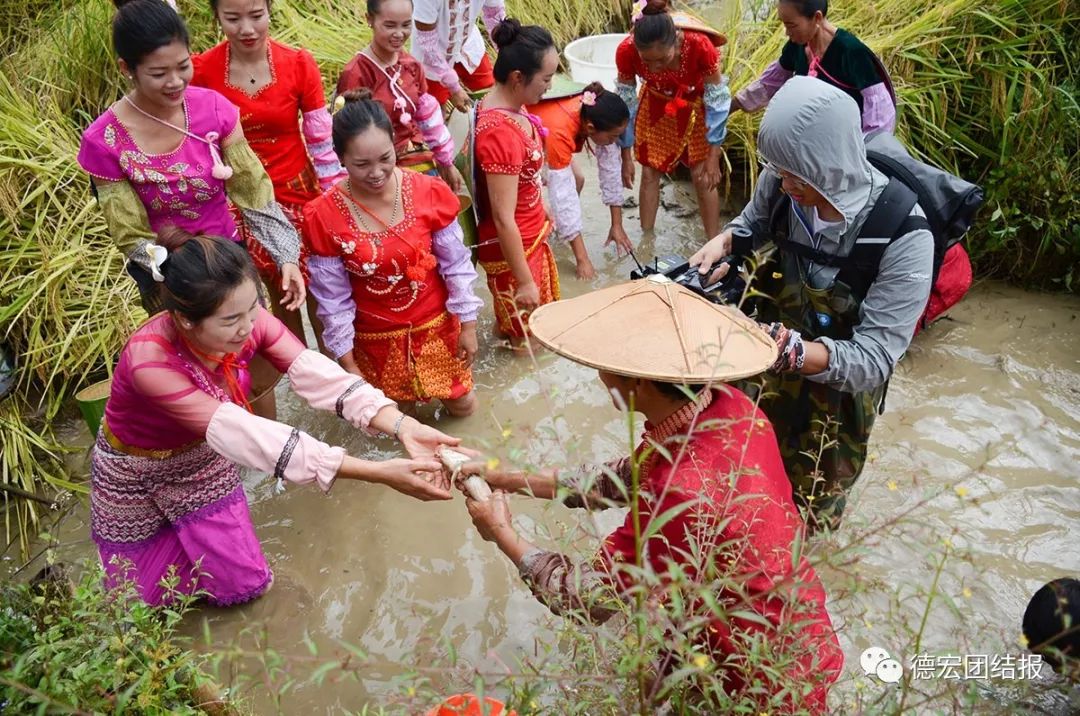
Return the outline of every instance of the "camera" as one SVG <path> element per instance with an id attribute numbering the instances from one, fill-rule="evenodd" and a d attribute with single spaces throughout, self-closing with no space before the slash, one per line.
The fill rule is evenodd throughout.
<path id="1" fill-rule="evenodd" d="M 723 258 L 712 267 L 707 274 L 701 274 L 697 267 L 691 267 L 687 258 L 677 255 L 667 255 L 654 258 L 651 264 L 637 264 L 637 268 L 631 271 L 630 278 L 636 280 L 652 275 L 660 274 L 715 303 L 738 305 L 746 288 L 747 283 L 742 267 L 742 256 L 730 255 Z M 728 270 L 724 277 L 711 284 L 702 283 L 722 264 L 728 264 Z M 750 236 L 749 229 L 732 228 L 734 242 L 747 241 Z"/>

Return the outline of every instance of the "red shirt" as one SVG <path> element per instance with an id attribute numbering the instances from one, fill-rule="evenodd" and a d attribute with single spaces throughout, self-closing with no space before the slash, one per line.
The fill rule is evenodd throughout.
<path id="1" fill-rule="evenodd" d="M 502 261 L 503 257 L 497 241 L 497 232 L 492 214 L 486 179 L 486 175 L 492 174 L 517 176 L 518 186 L 515 220 L 526 250 L 541 236 L 549 222 L 541 196 L 541 171 L 544 161 L 544 151 L 539 137 L 531 125 L 526 129 L 514 119 L 512 114 L 499 110 L 483 110 L 479 112 L 475 133 L 474 148 L 477 171 L 477 199 L 479 217 L 478 234 L 480 241 L 478 252 L 480 261 Z"/>
<path id="2" fill-rule="evenodd" d="M 681 89 L 683 98 L 691 100 L 701 97 L 704 91 L 704 78 L 717 70 L 720 62 L 720 54 L 710 35 L 692 30 L 680 29 L 683 38 L 679 66 L 676 70 L 666 69 L 658 73 L 650 72 L 638 53 L 631 35 L 622 41 L 616 50 L 616 66 L 620 77 L 640 77 L 648 88 L 672 97 Z"/>
<path id="3" fill-rule="evenodd" d="M 313 57 L 307 50 L 293 48 L 269 39 L 268 43 L 271 83 L 252 94 L 229 83 L 229 46 L 227 41 L 193 57 L 194 73 L 192 84 L 213 89 L 222 94 L 239 109 L 241 122 L 246 139 L 266 169 L 273 183 L 276 199 L 284 204 L 302 205 L 319 194 L 318 184 L 301 132 L 300 115 L 326 106 L 321 76 Z"/>
<path id="4" fill-rule="evenodd" d="M 304 211 L 303 238 L 305 247 L 314 256 L 341 257 L 348 273 L 356 310 L 354 327 L 360 332 L 382 332 L 420 324 L 442 313 L 445 309 L 448 293 L 432 253 L 432 234 L 456 222 L 461 202 L 442 179 L 403 169 L 401 195 L 403 218 L 391 228 L 379 225 L 379 232 L 364 228 L 357 218 L 357 205 L 340 184 L 306 205 Z"/>
<path id="5" fill-rule="evenodd" d="M 409 53 L 402 51 L 397 64 L 384 70 L 372 58 L 361 52 L 346 64 L 338 81 L 336 91 L 339 96 L 348 91 L 366 87 L 371 90 L 373 98 L 382 104 L 393 124 L 395 148 L 399 155 L 410 150 L 410 144 L 419 146 L 423 145 L 423 138 L 415 118 L 420 97 L 428 92 L 426 79 L 420 63 Z M 399 96 L 390 88 L 393 77 L 403 102 L 395 103 Z M 408 123 L 404 123 L 401 118 L 406 114 L 412 117 Z"/>
<path id="6" fill-rule="evenodd" d="M 722 654 L 745 653 L 745 640 L 763 634 L 772 641 L 785 634 L 799 643 L 787 645 L 786 652 L 802 655 L 790 668 L 798 683 L 820 678 L 819 686 L 797 702 L 812 713 L 825 713 L 827 686 L 839 676 L 844 658 L 826 608 L 826 595 L 818 576 L 804 556 L 794 557 L 792 546 L 804 530 L 771 424 L 744 393 L 729 385 L 713 390 L 711 403 L 699 413 L 691 431 L 688 423 L 668 430 L 668 423 L 676 424 L 677 414 L 657 427 L 646 422 L 646 437 L 663 444 L 671 454 L 680 456 L 673 465 L 657 451 L 641 465 L 640 533 L 655 533 L 643 544 L 643 555 L 657 574 L 666 574 L 674 563 L 693 580 L 697 564 L 688 556 L 712 546 L 718 570 L 741 582 L 742 589 L 716 592 L 715 600 L 729 610 L 751 612 L 771 624 L 767 627 L 755 620 L 732 616 L 728 621 L 714 620 L 710 630 L 710 646 Z M 626 521 L 606 538 L 599 558 L 603 563 L 635 564 L 635 531 L 631 514 Z M 725 687 L 735 695 L 744 685 L 734 672 L 729 672 Z M 781 632 L 775 628 L 799 618 L 799 629 Z M 668 520 L 657 530 L 649 527 L 655 516 Z M 670 439 L 691 433 L 685 447 Z M 627 587 L 631 577 L 625 572 L 619 572 Z M 757 675 L 765 682 L 771 678 L 764 671 Z"/>

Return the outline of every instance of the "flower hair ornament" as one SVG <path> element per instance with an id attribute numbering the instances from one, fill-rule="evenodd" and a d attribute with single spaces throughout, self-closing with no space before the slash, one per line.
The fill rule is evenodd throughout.
<path id="1" fill-rule="evenodd" d="M 633 4 L 633 9 L 631 19 L 632 24 L 636 24 L 643 16 L 644 10 L 648 5 L 647 0 L 636 0 Z"/>
<path id="2" fill-rule="evenodd" d="M 333 102 L 332 113 L 336 113 L 345 107 L 346 101 L 343 95 L 338 95 Z"/>
<path id="3" fill-rule="evenodd" d="M 597 94 L 593 92 L 589 91 L 585 91 L 582 95 L 582 104 L 586 106 L 595 106 L 597 99 Z"/>
<path id="4" fill-rule="evenodd" d="M 164 263 L 168 257 L 168 252 L 166 248 L 157 244 L 149 241 L 144 248 L 150 259 L 150 271 L 155 282 L 164 282 L 164 277 L 161 271 Z"/>

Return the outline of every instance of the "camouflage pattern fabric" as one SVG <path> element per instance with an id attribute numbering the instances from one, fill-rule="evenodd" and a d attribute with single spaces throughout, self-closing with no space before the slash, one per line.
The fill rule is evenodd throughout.
<path id="1" fill-rule="evenodd" d="M 870 392 L 846 393 L 791 373 L 778 375 L 769 373 L 762 381 L 741 386 L 751 397 L 760 399 L 759 405 L 772 423 L 796 501 L 811 527 L 837 526 L 846 504 L 846 496 L 864 467 L 869 436 L 886 386 Z M 796 256 L 776 251 L 758 272 L 758 288 L 766 297 L 759 299 L 757 320 L 766 323 L 776 321 L 800 331 L 806 340 L 825 336 L 838 340 L 849 339 L 859 319 L 860 300 L 839 280 L 830 289 L 813 289 L 803 281 Z"/>

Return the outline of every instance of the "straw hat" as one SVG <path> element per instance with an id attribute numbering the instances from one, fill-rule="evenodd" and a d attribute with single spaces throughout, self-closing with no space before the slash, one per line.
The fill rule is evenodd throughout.
<path id="1" fill-rule="evenodd" d="M 541 343 L 553 351 L 576 362 L 613 373 L 671 383 L 688 384 L 730 381 L 758 374 L 772 365 L 778 355 L 775 343 L 757 324 L 736 308 L 718 305 L 660 275 L 645 278 L 540 306 L 529 318 L 529 331 Z"/>
<path id="2" fill-rule="evenodd" d="M 581 94 L 586 86 L 586 84 L 575 81 L 568 75 L 561 73 L 557 73 L 552 78 L 551 86 L 543 96 L 540 101 L 563 99 Z"/>

